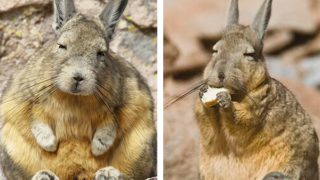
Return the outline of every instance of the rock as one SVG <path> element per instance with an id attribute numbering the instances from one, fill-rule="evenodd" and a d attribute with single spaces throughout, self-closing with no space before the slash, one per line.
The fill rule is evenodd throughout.
<path id="1" fill-rule="evenodd" d="M 317 31 L 317 19 L 312 8 L 315 1 L 313 0 L 306 0 L 302 2 L 299 0 L 291 0 L 290 3 L 287 1 L 273 1 L 272 9 L 273 8 L 271 19 L 270 18 L 269 30 L 278 29 L 288 29 L 294 32 L 305 34 L 311 34 Z M 246 11 L 250 11 L 254 13 L 257 11 L 252 11 L 252 6 L 253 0 L 245 0 L 248 2 Z M 263 2 L 261 1 L 254 1 L 260 4 Z"/>
<path id="2" fill-rule="evenodd" d="M 303 82 L 307 85 L 311 87 L 318 88 L 319 90 L 320 86 L 320 74 L 319 70 L 320 64 L 320 54 L 316 54 L 318 55 L 308 58 L 306 58 L 299 63 L 301 69 L 300 70 L 303 77 L 302 78 Z"/>
<path id="3" fill-rule="evenodd" d="M 23 65 L 30 57 L 32 55 L 44 45 L 49 39 L 53 39 L 54 35 L 51 26 L 51 5 L 43 7 L 38 7 L 28 6 L 24 8 L 17 10 L 13 10 L 9 12 L 4 13 L 0 13 L 0 29 L 2 29 L 3 36 L 3 40 L 0 42 L 1 46 L 0 48 L 1 52 L 0 67 L 0 99 L 6 83 L 9 78 L 13 73 L 17 69 Z M 38 47 L 34 46 L 38 43 Z"/>
<path id="4" fill-rule="evenodd" d="M 17 1 L 13 0 L 11 1 L 1 0 L 0 5 L 0 13 L 2 12 L 6 12 L 20 7 L 33 5 L 36 6 L 45 6 L 52 2 L 52 0 L 21 0 Z"/>
<path id="5" fill-rule="evenodd" d="M 129 1 L 128 8 L 127 12 L 126 10 L 124 16 L 127 20 L 131 21 L 135 24 L 140 26 L 140 28 L 156 28 L 157 26 L 157 0 L 136 0 L 132 1 Z"/>
<path id="6" fill-rule="evenodd" d="M 307 34 L 311 34 L 317 30 L 317 16 L 314 15 L 312 7 L 314 3 L 314 0 L 304 0 L 302 4 L 300 0 L 293 0 L 289 3 L 286 1 L 273 1 L 272 8 L 272 15 L 268 26 L 268 30 L 273 30 L 284 29 L 296 32 Z M 202 4 L 201 6 L 199 1 L 193 3 L 192 5 L 196 7 L 207 6 L 201 12 L 197 11 L 190 12 L 189 9 L 186 10 L 183 8 L 180 9 L 184 10 L 180 13 L 188 13 L 190 17 L 194 13 L 199 13 L 192 16 L 195 18 L 187 19 L 195 25 L 194 27 L 199 30 L 198 34 L 200 35 L 203 34 L 217 37 L 221 34 L 221 29 L 224 27 L 229 3 L 229 1 L 209 0 L 201 0 Z M 257 12 L 263 1 L 251 0 L 244 0 L 239 2 L 239 10 L 240 16 L 239 20 L 241 24 L 247 25 L 251 24 Z"/>
<path id="7" fill-rule="evenodd" d="M 146 79 L 151 91 L 156 107 L 157 93 L 157 37 L 157 33 L 156 29 L 141 29 L 136 26 L 129 21 L 125 20 L 121 20 L 119 23 L 119 29 L 114 39 L 110 45 L 111 49 L 119 54 L 133 64 L 139 71 L 142 75 Z M 157 117 L 156 113 L 154 117 Z M 155 112 L 157 111 L 155 107 Z"/>
<path id="8" fill-rule="evenodd" d="M 117 34 L 115 38 L 112 43 L 114 50 L 124 55 L 125 56 L 128 52 L 128 50 L 131 50 L 133 55 L 138 58 L 141 59 L 146 66 L 151 65 L 155 62 L 156 58 L 157 50 L 157 36 L 156 31 L 150 30 L 146 31 L 142 29 L 140 29 L 136 26 L 132 24 L 128 23 L 130 24 L 125 29 L 121 29 Z"/>
<path id="9" fill-rule="evenodd" d="M 145 28 L 157 28 L 157 0 L 135 0 L 133 1 L 129 1 L 126 9 L 123 15 L 124 18 L 138 26 L 138 27 L 142 29 Z M 107 0 L 100 0 L 101 2 L 106 3 L 109 1 Z"/>
<path id="10" fill-rule="evenodd" d="M 171 70 L 172 67 L 175 61 L 179 55 L 179 51 L 175 45 L 170 41 L 166 35 L 167 34 L 164 34 L 164 38 L 163 43 L 164 43 L 163 50 L 164 51 L 163 54 L 164 60 L 163 64 L 164 68 L 164 76 L 170 74 Z"/>
<path id="11" fill-rule="evenodd" d="M 168 108 L 164 110 L 164 137 L 164 179 L 169 180 L 182 179 L 187 180 L 191 180 L 198 179 L 198 165 L 199 143 L 199 133 L 198 127 L 196 121 L 194 117 L 194 106 L 197 95 L 198 94 L 194 93 L 193 94 L 174 104 Z M 165 92 L 171 90 L 175 89 L 176 90 L 182 91 L 181 86 L 187 86 L 186 82 L 178 85 L 176 82 L 168 82 L 171 80 L 167 80 L 166 83 Z"/>
<path id="12" fill-rule="evenodd" d="M 290 31 L 283 29 L 285 30 L 280 29 L 282 30 L 273 31 L 269 31 L 264 42 L 264 50 L 263 48 L 264 53 L 269 54 L 275 53 L 276 52 L 286 47 L 291 43 L 294 41 L 294 36 Z"/>
<path id="13" fill-rule="evenodd" d="M 267 56 L 266 59 L 269 75 L 272 77 L 280 77 L 290 79 L 300 79 L 300 75 L 298 71 L 297 66 L 294 64 L 288 63 L 281 61 L 278 57 L 272 56 Z"/>
<path id="14" fill-rule="evenodd" d="M 209 28 L 216 25 L 219 26 L 218 23 L 207 23 L 216 21 L 212 21 L 213 15 L 210 20 L 206 21 L 206 26 L 195 24 L 193 20 L 203 13 L 210 11 L 215 11 L 213 4 L 207 0 L 200 0 L 196 1 L 190 0 L 173 0 L 171 1 L 164 1 L 164 26 L 167 33 L 168 38 L 176 45 L 179 50 L 180 54 L 177 60 L 174 65 L 176 68 L 189 69 L 182 66 L 191 66 L 195 63 L 206 63 L 208 60 L 206 53 L 199 44 L 199 42 L 197 38 L 199 34 L 206 34 L 208 33 L 204 30 L 204 26 Z"/>
<path id="15" fill-rule="evenodd" d="M 320 10 L 320 1 L 318 0 L 313 0 L 312 6 L 313 8 L 313 14 L 317 21 L 317 24 L 320 25 L 320 18 L 319 14 Z"/>
<path id="16" fill-rule="evenodd" d="M 78 10 L 82 13 L 90 15 L 98 15 L 103 9 L 106 5 L 107 4 L 103 1 L 97 0 L 74 0 L 75 6 L 77 9 Z"/>
<path id="17" fill-rule="evenodd" d="M 303 44 L 301 44 L 288 50 L 281 54 L 281 58 L 285 61 L 293 63 L 297 62 L 307 56 L 310 55 L 317 53 L 320 53 L 320 33 L 317 33 L 314 38 L 313 38 L 309 41 Z"/>

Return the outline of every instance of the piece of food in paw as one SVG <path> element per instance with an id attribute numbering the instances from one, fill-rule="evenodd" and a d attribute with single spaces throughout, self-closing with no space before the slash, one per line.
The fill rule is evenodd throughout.
<path id="1" fill-rule="evenodd" d="M 211 107 L 217 104 L 218 103 L 217 98 L 217 94 L 220 92 L 228 92 L 228 90 L 224 88 L 211 88 L 209 87 L 206 92 L 204 92 L 202 97 L 201 100 L 204 105 L 204 106 L 209 107 Z"/>

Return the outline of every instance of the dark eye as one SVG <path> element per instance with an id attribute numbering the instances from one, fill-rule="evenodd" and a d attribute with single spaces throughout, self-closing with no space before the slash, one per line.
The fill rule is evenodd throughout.
<path id="1" fill-rule="evenodd" d="M 254 52 L 252 53 L 244 53 L 244 56 L 253 57 L 254 57 L 255 53 Z"/>
<path id="2" fill-rule="evenodd" d="M 67 47 L 63 45 L 59 44 L 59 48 L 62 49 L 67 49 Z"/>
<path id="3" fill-rule="evenodd" d="M 219 53 L 218 52 L 218 50 L 213 49 L 213 54 Z"/>
<path id="4" fill-rule="evenodd" d="M 104 52 L 100 51 L 98 51 L 97 55 L 100 56 L 104 56 L 106 54 Z"/>

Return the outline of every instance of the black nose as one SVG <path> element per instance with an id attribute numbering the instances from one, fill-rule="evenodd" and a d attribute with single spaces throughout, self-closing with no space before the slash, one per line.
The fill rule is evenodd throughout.
<path id="1" fill-rule="evenodd" d="M 223 72 L 219 72 L 218 77 L 220 80 L 224 80 L 225 78 L 225 76 Z"/>
<path id="2" fill-rule="evenodd" d="M 77 76 L 73 77 L 73 79 L 79 82 L 85 80 L 80 76 Z"/>

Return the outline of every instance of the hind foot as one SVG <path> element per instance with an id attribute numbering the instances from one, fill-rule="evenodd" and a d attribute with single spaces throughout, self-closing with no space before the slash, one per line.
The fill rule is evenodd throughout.
<path id="1" fill-rule="evenodd" d="M 38 171 L 32 178 L 31 180 L 59 180 L 59 179 L 53 172 L 46 170 L 41 170 L 43 171 Z"/>
<path id="2" fill-rule="evenodd" d="M 278 172 L 270 172 L 272 173 L 268 173 L 263 179 L 264 180 L 288 180 L 290 179 L 283 174 L 284 173 Z"/>
<path id="3" fill-rule="evenodd" d="M 94 180 L 123 180 L 123 179 L 119 170 L 116 169 L 111 166 L 105 168 L 103 168 L 97 171 L 94 177 Z"/>

